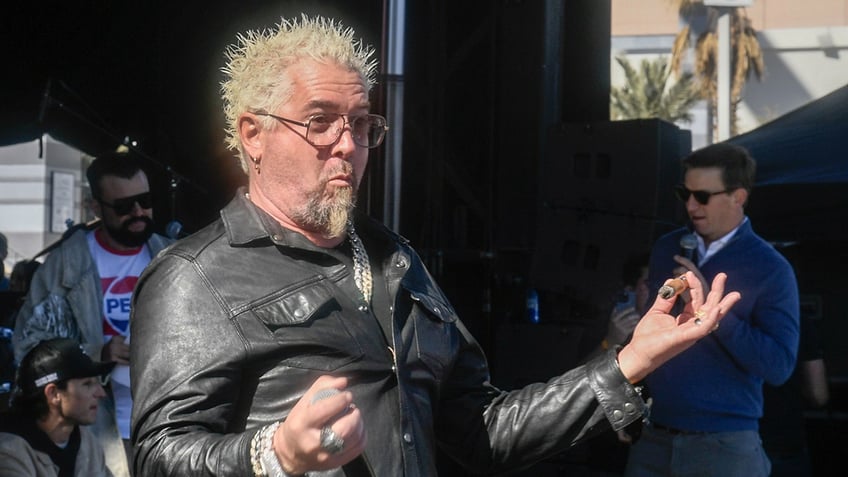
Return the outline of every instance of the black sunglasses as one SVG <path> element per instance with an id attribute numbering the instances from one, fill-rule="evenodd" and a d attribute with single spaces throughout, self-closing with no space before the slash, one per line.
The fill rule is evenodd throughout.
<path id="1" fill-rule="evenodd" d="M 133 210 L 136 203 L 143 209 L 148 209 L 152 208 L 152 196 L 150 191 L 133 196 L 113 200 L 112 204 L 98 198 L 98 202 L 113 209 L 117 215 L 129 215 Z"/>
<path id="2" fill-rule="evenodd" d="M 709 202 L 711 197 L 716 195 L 730 192 L 730 189 L 714 192 L 710 192 L 702 190 L 691 191 L 681 184 L 679 184 L 674 187 L 674 192 L 677 198 L 684 203 L 688 201 L 690 195 L 694 196 L 695 200 L 702 205 L 707 205 Z"/>

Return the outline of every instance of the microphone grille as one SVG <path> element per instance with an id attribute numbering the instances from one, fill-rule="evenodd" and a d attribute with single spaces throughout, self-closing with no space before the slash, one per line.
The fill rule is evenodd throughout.
<path id="1" fill-rule="evenodd" d="M 182 224 L 178 221 L 175 220 L 170 222 L 166 225 L 165 232 L 166 236 L 173 239 L 178 239 L 182 231 Z"/>
<path id="2" fill-rule="evenodd" d="M 698 241 L 695 235 L 690 233 L 682 236 L 679 243 L 680 247 L 685 250 L 692 250 L 696 249 L 698 245 Z"/>
<path id="3" fill-rule="evenodd" d="M 314 404 L 319 401 L 340 393 L 339 389 L 331 388 L 326 388 L 320 390 L 313 395 L 312 403 Z"/>

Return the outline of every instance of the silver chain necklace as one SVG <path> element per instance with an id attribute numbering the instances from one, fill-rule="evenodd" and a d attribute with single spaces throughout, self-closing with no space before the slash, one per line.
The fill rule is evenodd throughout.
<path id="1" fill-rule="evenodd" d="M 353 254 L 354 274 L 354 279 L 356 286 L 360 291 L 365 302 L 370 303 L 372 288 L 372 277 L 369 258 L 360 238 L 356 233 L 352 222 L 349 221 L 347 225 L 347 232 L 351 245 Z"/>

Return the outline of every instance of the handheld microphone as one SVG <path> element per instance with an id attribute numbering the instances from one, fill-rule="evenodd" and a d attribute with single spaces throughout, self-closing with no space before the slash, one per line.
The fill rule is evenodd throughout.
<path id="1" fill-rule="evenodd" d="M 166 224 L 165 231 L 165 235 L 170 238 L 175 240 L 183 237 L 184 235 L 182 231 L 183 226 L 182 223 L 176 220 L 172 220 Z"/>
<path id="2" fill-rule="evenodd" d="M 679 243 L 680 247 L 680 255 L 683 256 L 689 260 L 692 260 L 694 256 L 694 252 L 698 246 L 698 242 L 697 238 L 694 234 L 690 233 L 682 236 Z"/>
<path id="3" fill-rule="evenodd" d="M 314 404 L 319 401 L 323 400 L 340 393 L 339 389 L 333 388 L 325 388 L 316 392 L 313 396 L 311 403 Z M 334 422 L 351 411 L 353 407 L 349 406 L 337 415 L 330 419 L 329 423 Z"/>
<path id="4" fill-rule="evenodd" d="M 315 393 L 311 402 L 313 404 L 319 401 L 340 393 L 339 389 L 333 388 L 324 388 Z"/>
<path id="5" fill-rule="evenodd" d="M 361 454 L 348 463 L 343 465 L 342 468 L 345 469 L 346 474 L 354 475 L 375 476 L 374 471 L 364 451 Z M 331 388 L 326 388 L 320 390 L 313 395 L 312 404 L 340 393 L 339 389 Z M 351 407 L 348 407 L 337 416 L 333 418 L 329 421 L 330 424 L 350 411 Z"/>

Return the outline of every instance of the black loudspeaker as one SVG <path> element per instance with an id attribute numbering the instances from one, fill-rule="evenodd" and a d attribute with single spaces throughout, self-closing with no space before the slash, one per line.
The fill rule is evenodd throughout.
<path id="1" fill-rule="evenodd" d="M 496 335 L 496 349 L 491 357 L 492 361 L 491 371 L 493 384 L 503 389 L 517 389 L 532 383 L 544 382 L 573 368 L 578 364 L 580 345 L 583 335 L 583 327 L 570 327 L 555 323 L 545 323 L 537 324 L 506 322 L 499 325 Z"/>
<path id="2" fill-rule="evenodd" d="M 567 295 L 577 300 L 598 304 L 608 303 L 621 287 L 621 268 L 630 255 L 648 251 L 657 236 L 683 223 L 671 189 L 681 176 L 679 160 L 691 150 L 691 135 L 672 124 L 656 119 L 608 122 L 566 123 L 554 128 L 549 135 L 546 155 L 540 168 L 538 222 L 530 281 L 538 288 Z"/>

